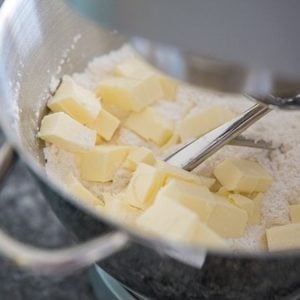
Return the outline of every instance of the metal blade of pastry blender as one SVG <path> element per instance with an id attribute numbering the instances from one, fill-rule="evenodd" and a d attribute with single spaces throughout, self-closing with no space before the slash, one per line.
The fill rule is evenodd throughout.
<path id="1" fill-rule="evenodd" d="M 292 98 L 300 93 L 300 45 L 299 41 L 300 29 L 300 1 L 253 0 L 249 1 L 231 0 L 222 1 L 216 0 L 184 0 L 68 0 L 80 13 L 95 20 L 100 26 L 115 30 L 128 37 L 132 45 L 148 60 L 158 68 L 183 81 L 202 86 L 213 88 L 217 90 L 248 94 L 263 101 L 269 95 L 282 98 Z M 280 108 L 290 108 L 287 104 Z"/>
<path id="2" fill-rule="evenodd" d="M 247 110 L 239 116 L 199 138 L 186 145 L 165 159 L 165 161 L 173 165 L 184 169 L 188 171 L 192 170 L 205 160 L 248 128 L 265 115 L 271 110 L 269 107 L 263 104 L 256 104 Z"/>
<path id="3" fill-rule="evenodd" d="M 248 138 L 242 135 L 240 135 L 229 141 L 228 145 L 235 146 L 253 148 L 269 150 L 273 150 L 280 149 L 283 147 L 283 144 L 273 145 L 275 144 L 271 141 L 266 141 L 262 139 L 257 140 L 257 139 Z"/>

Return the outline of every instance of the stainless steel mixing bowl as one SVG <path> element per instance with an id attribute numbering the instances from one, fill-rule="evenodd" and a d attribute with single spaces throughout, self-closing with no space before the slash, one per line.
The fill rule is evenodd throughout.
<path id="1" fill-rule="evenodd" d="M 76 15 L 63 1 L 41 0 L 7 0 L 1 9 L 0 16 L 0 114 L 1 126 L 7 138 L 7 143 L 2 149 L 0 155 L 0 179 L 4 178 L 18 155 L 24 160 L 57 216 L 82 244 L 69 249 L 47 251 L 27 246 L 15 241 L 0 230 L 0 252 L 19 265 L 44 273 L 68 272 L 98 261 L 101 267 L 127 287 L 148 297 L 156 299 L 281 299 L 296 293 L 300 285 L 300 251 L 288 251 L 277 254 L 260 253 L 244 254 L 217 253 L 201 248 L 194 248 L 167 243 L 144 236 L 116 223 L 105 216 L 96 215 L 93 211 L 64 192 L 56 181 L 47 177 L 43 168 L 44 160 L 42 152 L 42 145 L 36 137 L 39 122 L 45 111 L 45 105 L 49 95 L 48 87 L 52 77 L 83 70 L 89 60 L 118 47 L 124 43 L 123 39 L 114 33 L 106 32 Z"/>

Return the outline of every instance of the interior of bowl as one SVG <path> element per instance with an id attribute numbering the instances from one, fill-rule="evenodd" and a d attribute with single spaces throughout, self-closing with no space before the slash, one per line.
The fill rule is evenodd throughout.
<path id="1" fill-rule="evenodd" d="M 0 49 L 1 53 L 0 60 L 0 122 L 11 143 L 18 148 L 34 161 L 38 161 L 40 165 L 44 165 L 44 158 L 42 150 L 43 145 L 36 137 L 40 121 L 46 111 L 46 103 L 50 96 L 50 86 L 63 75 L 82 71 L 92 58 L 119 48 L 126 40 L 115 33 L 103 30 L 93 23 L 76 14 L 64 1 L 39 0 L 17 0 L 15 1 L 6 1 L 1 10 L 0 39 Z"/>
<path id="2" fill-rule="evenodd" d="M 21 144 L 23 149 L 41 163 L 44 161 L 39 141 L 36 137 L 39 122 L 45 111 L 46 103 L 50 95 L 49 87 L 54 80 L 59 78 L 64 74 L 70 74 L 84 69 L 90 59 L 120 47 L 125 42 L 122 38 L 113 33 L 105 31 L 76 14 L 64 1 L 53 1 L 49 0 L 41 1 L 30 0 L 26 1 L 6 1 L 2 9 L 2 19 L 5 25 L 1 27 L 0 39 L 1 43 L 1 82 L 0 86 L 1 104 L 1 118 L 5 132 L 9 134 L 10 139 Z"/>

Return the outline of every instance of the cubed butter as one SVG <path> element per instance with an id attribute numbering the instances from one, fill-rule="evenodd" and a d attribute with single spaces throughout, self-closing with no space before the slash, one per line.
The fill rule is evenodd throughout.
<path id="1" fill-rule="evenodd" d="M 141 79 L 146 78 L 154 74 L 155 73 L 155 69 L 146 62 L 141 60 L 142 59 L 135 58 L 131 58 L 127 60 L 116 66 L 115 73 L 117 76 L 121 76 L 136 79 Z"/>
<path id="2" fill-rule="evenodd" d="M 135 207 L 131 206 L 125 201 L 125 197 L 124 193 L 119 193 L 121 194 L 115 195 L 109 201 L 105 201 L 105 212 L 106 212 L 120 222 L 123 222 L 130 225 L 133 225 L 138 217 L 140 216 L 143 211 Z"/>
<path id="3" fill-rule="evenodd" d="M 48 103 L 48 107 L 54 112 L 64 112 L 66 113 L 79 122 L 83 124 L 86 124 L 95 120 L 101 108 L 101 104 L 94 94 L 90 91 L 78 85 L 68 76 L 64 76 L 61 84 L 56 92 L 54 96 Z"/>
<path id="4" fill-rule="evenodd" d="M 146 140 L 151 141 L 160 146 L 167 142 L 170 137 L 172 136 L 173 132 L 173 127 L 172 122 L 166 119 L 157 112 L 156 112 L 151 108 L 147 108 L 140 112 L 136 113 L 132 113 L 125 122 L 124 126 L 131 130 Z"/>
<path id="5" fill-rule="evenodd" d="M 219 200 L 223 196 L 216 195 L 216 204 L 213 209 L 210 215 L 207 223 L 209 227 L 219 235 L 224 238 L 237 238 L 241 237 L 244 233 L 247 223 L 248 219 L 248 215 L 246 211 L 242 209 L 237 207 L 234 205 L 229 203 L 226 198 Z"/>
<path id="6" fill-rule="evenodd" d="M 192 240 L 194 234 L 199 220 L 197 214 L 185 207 L 179 203 L 168 198 L 162 198 L 157 201 L 149 208 L 138 218 L 136 222 L 139 227 L 144 230 L 150 233 L 160 236 L 165 239 L 169 239 L 173 241 L 182 242 L 188 242 Z"/>
<path id="7" fill-rule="evenodd" d="M 96 140 L 96 145 L 100 145 L 104 143 L 105 142 L 101 136 L 99 135 L 97 135 Z"/>
<path id="8" fill-rule="evenodd" d="M 115 174 L 118 169 L 126 158 L 129 152 L 129 147 L 125 146 L 109 145 L 98 145 L 91 150 L 87 152 L 81 154 L 80 163 L 80 174 L 81 178 L 88 181 L 101 182 L 107 182 L 113 180 Z"/>
<path id="9" fill-rule="evenodd" d="M 289 205 L 289 210 L 290 216 L 292 223 L 300 223 L 300 204 L 295 204 L 293 205 Z"/>
<path id="10" fill-rule="evenodd" d="M 251 198 L 250 200 L 249 198 L 239 194 L 229 194 L 228 197 L 231 203 L 232 203 L 238 207 L 245 210 L 247 212 L 248 216 L 248 221 L 253 216 L 254 210 L 254 202 Z"/>
<path id="11" fill-rule="evenodd" d="M 272 182 L 272 178 L 267 172 L 260 164 L 256 162 L 243 159 L 226 159 L 218 165 L 216 167 L 214 170 L 214 174 L 220 183 L 226 188 L 230 191 L 247 193 L 260 192 L 265 192 L 270 186 Z"/>
<path id="12" fill-rule="evenodd" d="M 203 176 L 197 175 L 193 173 L 189 172 L 177 167 L 171 165 L 163 161 L 158 160 L 160 161 L 157 161 L 155 167 L 163 173 L 165 174 L 166 179 L 165 183 L 173 179 L 178 179 L 189 182 L 197 184 L 206 186 L 209 188 L 214 184 L 216 180 L 215 179 Z"/>
<path id="13" fill-rule="evenodd" d="M 105 102 L 116 105 L 126 110 L 131 111 L 138 112 L 162 97 L 162 91 L 159 83 L 156 79 L 152 77 L 148 77 L 141 80 L 136 79 L 116 77 L 117 78 L 112 78 L 102 81 L 97 89 L 96 94 L 102 98 Z"/>
<path id="14" fill-rule="evenodd" d="M 300 223 L 296 223 L 294 224 L 290 224 L 278 226 L 275 226 L 266 230 L 266 234 L 268 246 L 268 249 L 271 251 L 287 250 L 292 249 L 299 249 L 300 247 Z"/>
<path id="15" fill-rule="evenodd" d="M 178 84 L 177 81 L 170 77 L 160 73 L 158 73 L 158 77 L 163 91 L 164 97 L 164 99 L 169 100 L 175 100 L 176 98 L 178 88 Z"/>
<path id="16" fill-rule="evenodd" d="M 125 61 L 117 66 L 115 72 L 116 75 L 122 76 L 135 79 L 141 79 L 153 76 L 160 84 L 161 88 L 163 92 L 163 97 L 168 100 L 173 100 L 176 98 L 177 90 L 177 82 L 169 77 L 164 75 L 145 62 L 136 58 L 132 58 Z"/>
<path id="17" fill-rule="evenodd" d="M 88 124 L 88 127 L 95 130 L 98 134 L 99 135 L 107 141 L 110 141 L 119 126 L 120 122 L 120 120 L 102 108 L 97 117 L 94 121 Z"/>
<path id="18" fill-rule="evenodd" d="M 235 114 L 226 108 L 222 107 L 212 107 L 208 109 L 188 116 L 187 116 L 179 123 L 178 130 L 180 136 L 182 141 L 185 141 L 190 139 L 199 137 L 214 129 L 230 120 L 234 118 Z"/>
<path id="19" fill-rule="evenodd" d="M 105 211 L 105 207 L 102 205 L 95 205 L 93 208 L 95 212 L 101 213 L 99 214 L 101 215 L 107 213 Z"/>
<path id="20" fill-rule="evenodd" d="M 225 197 L 230 195 L 230 192 L 224 187 L 222 186 L 218 189 L 217 194 L 218 194 L 222 196 L 226 196 Z"/>
<path id="21" fill-rule="evenodd" d="M 206 186 L 202 186 L 178 180 L 172 179 L 167 185 L 160 189 L 154 201 L 158 201 L 162 197 L 171 199 L 180 203 L 184 206 L 190 209 L 197 214 L 202 222 L 207 222 L 208 219 L 216 203 L 213 195 Z"/>
<path id="22" fill-rule="evenodd" d="M 180 139 L 180 138 L 178 133 L 173 133 L 173 134 L 161 148 L 162 151 L 166 150 L 174 146 L 179 143 Z"/>
<path id="23" fill-rule="evenodd" d="M 218 190 L 219 192 L 222 187 L 222 186 L 216 179 L 214 183 L 210 188 L 210 192 L 211 191 L 214 193 L 218 194 Z M 219 195 L 222 195 L 220 192 Z"/>
<path id="24" fill-rule="evenodd" d="M 211 249 L 224 250 L 229 249 L 229 247 L 225 240 L 222 238 L 215 232 L 205 224 L 199 221 L 197 224 L 194 234 L 192 236 L 191 242 Z"/>
<path id="25" fill-rule="evenodd" d="M 139 163 L 144 163 L 150 165 L 154 165 L 156 161 L 155 157 L 152 151 L 144 147 L 139 147 L 132 150 L 127 157 L 126 161 L 125 162 L 125 168 L 126 166 L 129 170 L 134 171 Z"/>
<path id="26" fill-rule="evenodd" d="M 252 200 L 254 205 L 253 212 L 253 214 L 249 216 L 249 218 L 248 223 L 251 225 L 257 225 L 261 223 L 261 219 L 262 203 L 264 195 L 263 193 L 258 193 Z"/>
<path id="27" fill-rule="evenodd" d="M 189 114 L 196 105 L 196 102 L 192 100 L 189 100 L 185 105 L 181 111 L 181 115 L 184 117 Z"/>
<path id="28" fill-rule="evenodd" d="M 130 181 L 127 187 L 125 198 L 128 203 L 133 206 L 142 209 L 149 207 L 152 203 L 156 194 L 162 185 L 164 180 L 164 174 L 152 166 L 142 163 L 140 163 L 137 168 Z"/>
<path id="29" fill-rule="evenodd" d="M 38 137 L 50 143 L 52 143 L 58 147 L 71 152 L 83 152 L 90 149 L 94 147 L 96 140 L 96 131 L 88 128 L 83 125 L 72 118 L 63 112 L 60 112 L 47 115 L 42 119 L 40 130 L 38 134 Z"/>
<path id="30" fill-rule="evenodd" d="M 86 188 L 85 188 L 79 180 L 71 173 L 66 177 L 65 183 L 67 190 L 74 196 L 87 204 L 92 205 L 92 206 L 99 205 L 104 206 L 104 205 L 103 201 L 98 198 Z"/>
<path id="31" fill-rule="evenodd" d="M 106 109 L 105 110 L 113 115 L 121 121 L 125 120 L 129 115 L 130 113 L 129 111 L 121 108 L 118 105 L 112 104 L 108 102 L 103 99 L 102 98 L 101 105 L 102 103 L 102 108 Z"/>

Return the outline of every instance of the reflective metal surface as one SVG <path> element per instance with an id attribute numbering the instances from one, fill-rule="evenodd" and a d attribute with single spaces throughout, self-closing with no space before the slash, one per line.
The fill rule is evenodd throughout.
<path id="1" fill-rule="evenodd" d="M 37 95 L 30 99 L 22 98 L 24 91 L 24 96 L 32 91 L 39 88 L 40 81 L 34 80 L 38 76 L 42 81 L 44 76 L 40 76 L 38 67 L 31 70 L 29 64 L 27 71 L 36 72 L 32 74 L 24 73 L 23 69 L 31 61 L 26 61 L 25 52 L 29 55 L 29 60 L 31 60 L 31 50 L 38 50 L 34 48 L 43 43 L 42 38 L 42 32 L 37 7 L 34 2 L 29 1 L 25 7 L 17 6 L 17 2 L 6 2 L 1 12 L 2 21 L 14 14 L 20 13 L 18 20 L 22 21 L 27 12 L 32 15 L 30 26 L 35 26 L 37 32 L 32 32 L 25 26 L 18 28 L 18 22 L 6 24 L 8 32 L 15 34 L 8 37 L 10 42 L 4 44 L 5 40 L 4 31 L 2 31 L 2 54 L 1 87 L 3 101 L 10 101 L 7 110 L 2 109 L 2 121 L 6 118 L 10 118 L 8 125 L 9 134 L 12 138 L 21 139 L 15 142 L 26 143 L 28 152 L 42 162 L 43 158 L 35 134 L 38 127 L 38 122 L 40 115 L 44 110 L 45 102 L 48 96 L 47 87 L 50 81 L 44 83 L 42 94 Z M 79 268 L 84 267 L 121 249 L 126 245 L 128 240 L 127 235 L 116 231 L 94 239 L 84 244 L 66 249 L 53 250 L 39 249 L 21 243 L 8 236 L 4 231 L 0 230 L 0 253 L 20 266 L 33 270 L 47 274 L 52 273 L 64 272 L 69 273 Z M 4 181 L 5 177 L 14 164 L 17 158 L 13 148 L 7 143 L 0 148 L 0 185 Z M 44 70 L 45 74 L 49 76 L 53 75 L 60 76 L 57 71 L 60 65 L 65 63 L 70 57 L 66 55 L 71 51 L 74 44 L 79 37 L 79 32 L 70 39 L 66 49 L 62 49 L 57 54 L 53 53 L 53 59 L 57 58 L 57 65 L 52 67 L 57 69 L 51 73 L 50 69 Z M 18 68 L 12 78 L 4 68 L 5 60 L 3 53 L 9 46 L 13 47 L 7 55 L 12 59 L 15 54 L 20 57 L 15 57 Z M 23 89 L 23 76 L 26 82 L 30 83 L 27 88 Z M 20 41 L 13 40 L 17 35 L 20 32 Z M 36 52 L 41 56 L 43 52 L 43 47 Z M 22 102 L 22 107 L 17 106 Z M 63 9 L 60 4 L 58 8 Z M 22 123 L 17 123 L 22 119 Z M 29 104 L 25 101 L 31 101 Z M 55 47 L 55 43 L 51 46 Z"/>
<path id="2" fill-rule="evenodd" d="M 241 1 L 236 0 L 218 1 L 193 0 L 183 1 L 179 0 L 151 1 L 127 0 L 68 0 L 72 5 L 77 8 L 79 12 L 93 19 L 101 25 L 114 29 L 129 36 L 136 48 L 152 63 L 176 77 L 193 84 L 210 87 L 218 90 L 243 93 L 263 99 L 269 95 L 284 98 L 292 98 L 300 93 L 300 46 L 298 41 L 300 32 L 300 22 L 297 13 L 300 9 L 300 3 L 296 1 L 283 1 L 263 0 Z M 174 69 L 174 59 L 177 63 Z"/>
<path id="3" fill-rule="evenodd" d="M 52 76 L 59 76 L 83 70 L 87 63 L 92 57 L 97 56 L 119 47 L 124 41 L 120 36 L 104 31 L 78 16 L 62 1 L 42 0 L 8 0 L 0 12 L 0 122 L 9 142 L 27 164 L 54 211 L 59 218 L 78 240 L 83 242 L 118 229 L 130 236 L 130 244 L 118 253 L 108 257 L 100 263 L 104 270 L 126 286 L 150 298 L 160 299 L 270 299 L 270 294 L 284 296 L 300 284 L 300 251 L 283 252 L 278 254 L 258 253 L 243 254 L 214 252 L 202 248 L 171 244 L 145 236 L 120 225 L 106 216 L 96 215 L 93 211 L 64 192 L 58 183 L 47 177 L 43 169 L 44 160 L 41 145 L 36 137 L 39 121 L 45 111 L 45 105 L 49 95 L 48 87 Z M 207 255 L 203 261 L 203 254 Z"/>
<path id="4" fill-rule="evenodd" d="M 239 116 L 199 138 L 194 140 L 166 158 L 166 161 L 170 164 L 184 169 L 190 171 L 194 169 L 205 160 L 248 128 L 271 110 L 268 107 L 262 104 L 258 104 L 253 106 Z"/>

